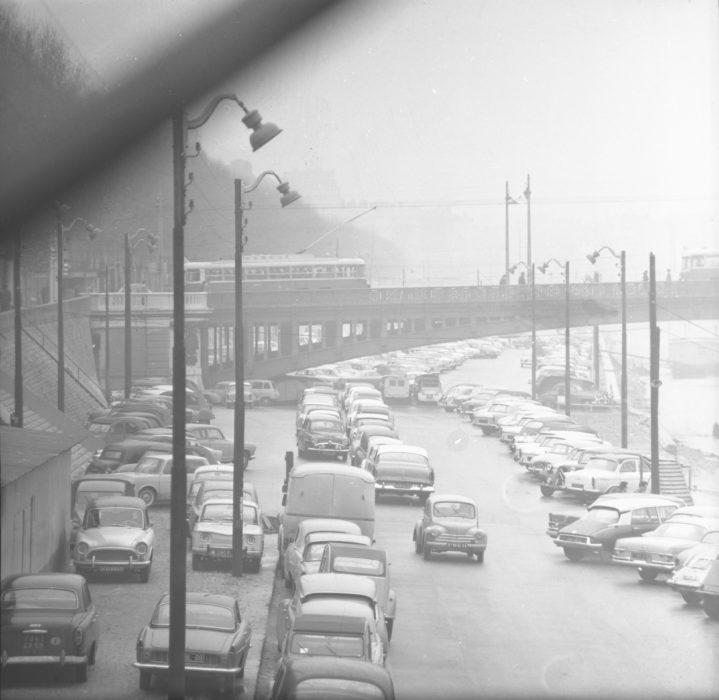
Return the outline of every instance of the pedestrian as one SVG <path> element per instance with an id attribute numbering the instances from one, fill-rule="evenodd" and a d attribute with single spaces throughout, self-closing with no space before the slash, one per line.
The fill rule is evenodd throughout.
<path id="1" fill-rule="evenodd" d="M 669 282 L 673 281 L 672 280 L 671 270 L 669 269 L 667 269 L 666 281 Z"/>
<path id="2" fill-rule="evenodd" d="M 2 288 L 0 291 L 0 312 L 8 310 L 12 307 L 12 294 L 9 289 L 6 282 L 4 283 Z"/>
<path id="3" fill-rule="evenodd" d="M 649 282 L 649 278 L 648 273 L 646 270 L 644 272 L 643 271 L 642 282 L 647 283 Z"/>
<path id="4" fill-rule="evenodd" d="M 518 279 L 518 284 L 522 285 L 526 284 L 526 280 L 525 273 L 526 272 L 522 271 Z"/>
<path id="5" fill-rule="evenodd" d="M 503 274 L 500 279 L 499 285 L 504 286 L 507 284 L 507 278 L 506 274 Z"/>

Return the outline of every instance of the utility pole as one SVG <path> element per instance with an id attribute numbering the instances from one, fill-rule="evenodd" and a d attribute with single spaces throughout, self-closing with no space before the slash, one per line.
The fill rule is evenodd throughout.
<path id="1" fill-rule="evenodd" d="M 651 461 L 651 493 L 660 494 L 659 475 L 659 454 L 658 421 L 659 390 L 661 383 L 659 376 L 660 330 L 657 324 L 656 293 L 655 258 L 654 254 L 650 252 L 649 265 L 649 309 L 650 331 L 650 439 Z"/>
<path id="2" fill-rule="evenodd" d="M 527 204 L 527 260 L 526 262 L 527 270 L 530 270 L 532 266 L 532 251 L 531 228 L 531 200 L 530 177 L 528 173 L 527 178 L 527 185 L 524 194 Z"/>
<path id="3" fill-rule="evenodd" d="M 12 417 L 12 426 L 23 428 L 24 401 L 23 392 L 22 332 L 22 324 L 21 309 L 22 305 L 21 284 L 21 260 L 22 240 L 20 234 L 16 232 L 14 243 L 13 268 L 13 293 L 14 315 L 14 331 L 15 335 L 14 344 L 15 357 L 14 362 L 15 367 L 14 390 L 15 394 L 14 413 Z"/>
<path id="4" fill-rule="evenodd" d="M 570 417 L 571 411 L 571 397 L 570 374 L 570 286 L 569 282 L 570 264 L 567 260 L 565 266 L 565 383 L 565 414 Z"/>

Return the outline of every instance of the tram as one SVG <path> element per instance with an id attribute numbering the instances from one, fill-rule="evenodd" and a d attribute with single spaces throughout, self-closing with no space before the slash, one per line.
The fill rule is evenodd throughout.
<path id="1" fill-rule="evenodd" d="M 242 271 L 243 287 L 250 289 L 313 289 L 364 288 L 369 287 L 365 261 L 359 258 L 308 257 L 301 255 L 245 255 L 242 261 Z M 234 260 L 222 260 L 210 262 L 198 262 L 186 260 L 184 266 L 185 291 L 201 291 L 229 289 L 233 287 L 235 278 L 235 267 Z"/>
<path id="2" fill-rule="evenodd" d="M 719 249 L 687 249 L 682 254 L 681 262 L 680 279 L 684 281 L 696 281 L 715 280 L 719 279 Z"/>

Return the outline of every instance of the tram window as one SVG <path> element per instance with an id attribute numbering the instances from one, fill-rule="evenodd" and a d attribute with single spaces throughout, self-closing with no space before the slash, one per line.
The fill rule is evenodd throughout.
<path id="1" fill-rule="evenodd" d="M 201 271 L 197 269 L 193 269 L 185 271 L 185 278 L 187 282 L 199 282 L 201 279 Z"/>

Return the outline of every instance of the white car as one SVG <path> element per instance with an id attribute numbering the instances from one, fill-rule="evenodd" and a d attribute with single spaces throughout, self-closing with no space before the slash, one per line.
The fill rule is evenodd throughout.
<path id="1" fill-rule="evenodd" d="M 637 490 L 641 482 L 649 483 L 651 468 L 649 461 L 639 453 L 623 452 L 619 449 L 616 453 L 598 455 L 591 458 L 582 470 L 570 472 L 566 475 L 566 482 L 565 491 L 577 495 L 594 497 L 623 486 L 628 492 Z"/>

